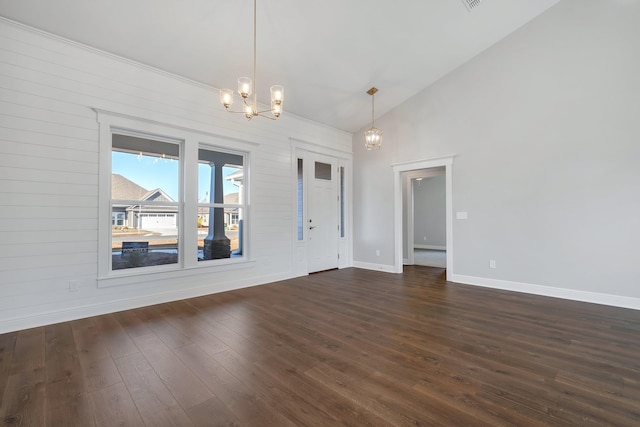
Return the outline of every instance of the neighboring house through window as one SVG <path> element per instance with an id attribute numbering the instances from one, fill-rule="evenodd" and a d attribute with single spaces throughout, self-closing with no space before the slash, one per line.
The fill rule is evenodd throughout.
<path id="1" fill-rule="evenodd" d="M 147 139 L 133 136 L 114 134 L 112 141 L 111 210 L 113 216 L 124 217 L 124 226 L 112 228 L 112 270 L 179 263 L 179 228 L 180 204 L 175 200 L 179 198 L 180 167 L 180 145 L 178 141 L 174 143 Z M 148 190 L 139 184 L 141 182 L 154 189 Z M 167 193 L 173 193 L 173 197 Z"/>

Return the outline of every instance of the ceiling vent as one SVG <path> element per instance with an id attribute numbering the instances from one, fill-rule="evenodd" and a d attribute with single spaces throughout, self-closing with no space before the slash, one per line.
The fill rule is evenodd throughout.
<path id="1" fill-rule="evenodd" d="M 470 13 L 471 11 L 471 10 L 479 6 L 482 0 L 462 0 L 462 1 Z"/>

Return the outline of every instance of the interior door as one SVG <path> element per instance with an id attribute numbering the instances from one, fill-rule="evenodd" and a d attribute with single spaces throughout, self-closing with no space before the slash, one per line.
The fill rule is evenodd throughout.
<path id="1" fill-rule="evenodd" d="M 307 213 L 306 217 L 307 239 L 308 272 L 310 273 L 339 267 L 338 266 L 339 213 L 337 159 L 331 157 L 314 154 L 306 157 L 307 204 Z"/>

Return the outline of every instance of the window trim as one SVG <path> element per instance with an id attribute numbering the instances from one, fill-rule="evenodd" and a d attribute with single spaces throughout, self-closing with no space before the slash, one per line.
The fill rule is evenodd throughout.
<path id="1" fill-rule="evenodd" d="M 250 223 L 249 204 L 249 179 L 249 158 L 250 154 L 248 151 L 237 150 L 201 142 L 197 146 L 198 155 L 197 163 L 200 164 L 199 151 L 204 150 L 213 151 L 242 157 L 243 166 L 243 198 L 237 204 L 225 203 L 206 203 L 197 201 L 195 218 L 197 218 L 197 211 L 201 208 L 235 208 L 243 210 L 243 232 L 241 245 L 244 253 L 239 257 L 224 259 L 197 260 L 197 264 L 210 265 L 220 265 L 235 262 L 241 262 L 249 259 L 250 247 L 247 240 L 247 232 L 245 228 Z M 198 184 L 196 184 L 196 198 L 197 196 L 197 190 Z"/>
<path id="2" fill-rule="evenodd" d="M 98 227 L 98 265 L 97 284 L 98 288 L 125 285 L 133 285 L 149 281 L 201 274 L 213 271 L 222 271 L 254 265 L 255 261 L 250 258 L 251 244 L 250 221 L 244 229 L 243 242 L 245 250 L 242 257 L 204 262 L 197 262 L 197 223 L 190 224 L 189 219 L 197 217 L 197 168 L 184 166 L 198 164 L 198 151 L 200 147 L 242 154 L 244 159 L 245 179 L 245 200 L 242 206 L 245 210 L 245 220 L 250 218 L 251 209 L 249 201 L 250 177 L 250 166 L 252 151 L 261 144 L 253 142 L 219 135 L 94 108 L 99 126 Z M 115 270 L 111 270 L 111 234 L 112 224 L 111 209 L 112 137 L 113 133 L 167 142 L 180 143 L 179 176 L 180 181 L 178 202 L 180 215 L 178 219 L 179 236 L 178 241 L 179 263 Z"/>
<path id="3" fill-rule="evenodd" d="M 121 199 L 113 199 L 111 193 L 111 181 L 113 172 L 111 163 L 109 178 L 109 209 L 112 213 L 114 205 L 132 205 L 147 206 L 176 207 L 178 216 L 176 225 L 177 231 L 177 262 L 159 265 L 153 265 L 119 269 L 114 271 L 113 266 L 113 256 L 108 257 L 110 275 L 116 276 L 124 273 L 117 273 L 115 272 L 143 269 L 150 271 L 160 270 L 159 266 L 170 266 L 183 265 L 183 240 L 182 235 L 183 231 L 184 199 L 184 154 L 185 140 L 154 135 L 149 135 L 144 132 L 134 132 L 128 129 L 124 130 L 111 126 L 111 151 L 110 162 L 114 151 L 113 144 L 113 139 L 114 135 L 123 135 L 177 146 L 178 160 L 178 200 L 173 202 L 149 200 L 148 201 Z M 109 247 L 113 252 L 113 237 L 111 233 L 109 240 Z M 157 152 L 153 154 L 161 154 Z M 123 152 L 122 150 L 115 150 Z"/>

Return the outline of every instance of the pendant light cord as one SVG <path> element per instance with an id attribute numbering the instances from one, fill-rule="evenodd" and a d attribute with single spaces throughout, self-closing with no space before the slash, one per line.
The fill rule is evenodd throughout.
<path id="1" fill-rule="evenodd" d="M 374 106 L 375 94 L 372 94 L 372 127 L 375 127 L 374 114 Z"/>
<path id="2" fill-rule="evenodd" d="M 257 81 L 256 77 L 257 47 L 256 48 L 257 42 L 256 32 L 257 23 L 256 14 L 257 16 L 256 10 L 257 0 L 254 0 L 254 17 L 253 28 L 254 56 L 253 72 L 254 76 L 253 82 L 254 98 L 254 104 L 253 106 L 254 112 L 257 112 Z"/>

